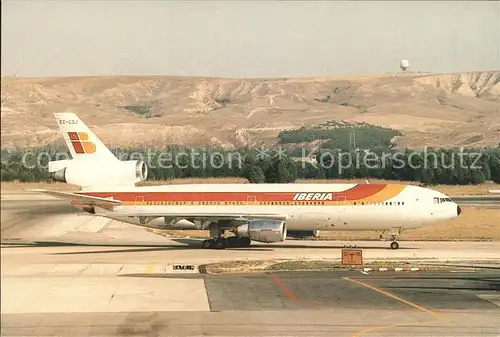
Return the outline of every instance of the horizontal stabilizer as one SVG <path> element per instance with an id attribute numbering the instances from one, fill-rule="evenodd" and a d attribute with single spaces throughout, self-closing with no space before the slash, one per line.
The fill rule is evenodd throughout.
<path id="1" fill-rule="evenodd" d="M 55 191 L 40 189 L 30 189 L 29 191 L 47 194 L 55 197 L 70 200 L 77 200 L 82 201 L 91 205 L 98 205 L 96 204 L 104 205 L 102 204 L 116 206 L 123 203 L 119 200 L 111 199 L 92 196 L 83 195 L 75 193 Z"/>

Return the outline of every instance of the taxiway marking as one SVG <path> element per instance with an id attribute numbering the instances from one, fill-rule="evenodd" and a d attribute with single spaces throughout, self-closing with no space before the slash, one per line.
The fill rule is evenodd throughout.
<path id="1" fill-rule="evenodd" d="M 414 303 L 400 297 L 391 293 L 361 281 L 355 280 L 348 277 L 342 277 L 343 279 L 360 285 L 380 293 L 384 295 L 399 301 L 415 308 L 419 310 L 423 311 L 436 317 L 441 320 L 445 320 L 444 316 L 438 313 Z"/>
<path id="2" fill-rule="evenodd" d="M 281 289 L 286 296 L 292 301 L 297 301 L 297 297 L 296 296 L 281 280 L 278 276 L 274 275 L 273 274 L 273 278 L 276 283 Z"/>
<path id="3" fill-rule="evenodd" d="M 342 277 L 343 279 L 357 284 L 370 289 L 391 298 L 406 304 L 419 310 L 427 313 L 435 317 L 441 321 L 445 321 L 448 319 L 446 317 L 436 312 L 429 309 L 423 307 L 417 304 L 400 297 L 389 292 L 361 281 L 355 280 L 348 277 Z M 433 321 L 421 322 L 398 323 L 396 324 L 383 326 L 373 327 L 358 331 L 352 337 L 358 337 L 367 332 L 373 331 L 393 328 L 395 327 L 420 325 L 424 324 L 433 323 L 437 322 L 434 319 Z"/>

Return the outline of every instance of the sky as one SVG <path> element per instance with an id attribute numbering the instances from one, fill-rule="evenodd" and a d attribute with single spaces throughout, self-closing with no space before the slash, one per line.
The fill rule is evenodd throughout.
<path id="1" fill-rule="evenodd" d="M 500 1 L 328 1 L 320 2 L 310 1 L 296 2 L 263 0 L 253 1 L 136 1 L 2 0 L 2 29 L 1 68 L 2 76 L 34 77 L 124 75 L 156 75 L 205 76 L 243 78 L 321 76 L 376 74 L 398 72 L 400 59 L 409 59 L 410 70 L 425 72 L 446 72 L 500 70 Z"/>

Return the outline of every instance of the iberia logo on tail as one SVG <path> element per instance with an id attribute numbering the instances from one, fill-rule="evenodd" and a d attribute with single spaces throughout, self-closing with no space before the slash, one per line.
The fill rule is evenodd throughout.
<path id="1" fill-rule="evenodd" d="M 88 154 L 95 153 L 96 151 L 96 146 L 94 142 L 89 141 L 89 135 L 85 132 L 68 132 L 68 135 L 76 154 Z"/>

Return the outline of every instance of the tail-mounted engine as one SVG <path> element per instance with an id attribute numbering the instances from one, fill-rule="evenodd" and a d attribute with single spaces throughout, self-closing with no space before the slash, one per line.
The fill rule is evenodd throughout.
<path id="1" fill-rule="evenodd" d="M 130 185 L 147 179 L 148 172 L 148 168 L 145 162 L 139 160 L 106 162 L 102 161 L 70 160 L 57 161 L 49 162 L 49 171 L 53 180 L 80 186 L 117 185 Z"/>
<path id="2" fill-rule="evenodd" d="M 133 160 L 135 161 L 126 161 L 122 162 L 125 163 L 127 173 L 133 166 L 133 169 L 135 173 L 135 182 L 138 182 L 146 180 L 148 173 L 148 169 L 146 163 L 142 161 L 138 160 Z"/>
<path id="3" fill-rule="evenodd" d="M 287 233 L 286 225 L 284 221 L 258 220 L 250 220 L 247 224 L 241 225 L 236 228 L 235 233 L 238 236 L 247 237 L 254 241 L 269 243 L 277 242 L 281 242 L 285 240 Z"/>

